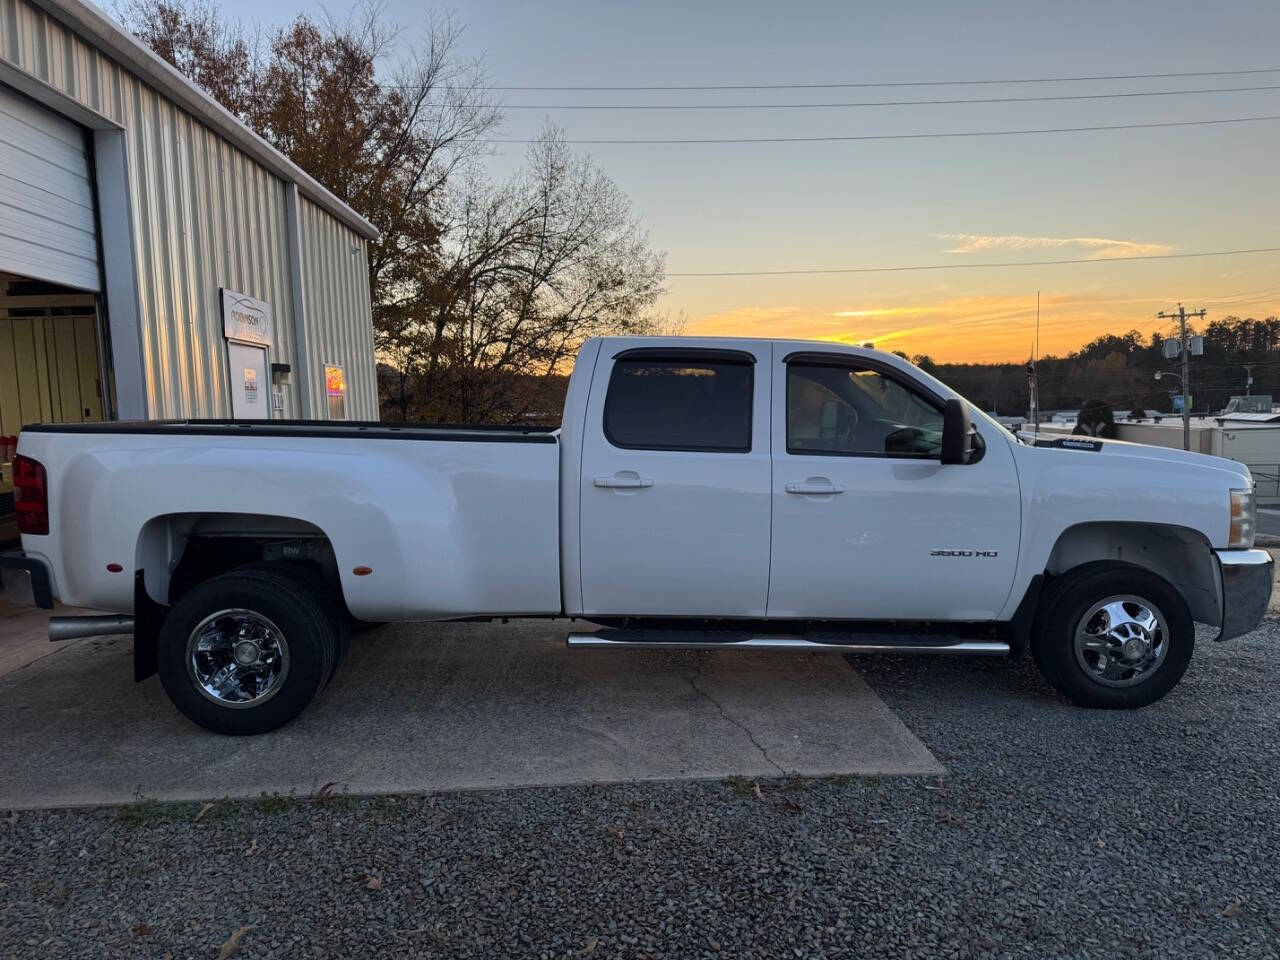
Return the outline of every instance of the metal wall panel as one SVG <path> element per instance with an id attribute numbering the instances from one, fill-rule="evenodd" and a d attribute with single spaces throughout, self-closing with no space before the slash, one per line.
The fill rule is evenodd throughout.
<path id="1" fill-rule="evenodd" d="M 134 226 L 137 248 L 148 405 L 154 416 L 230 416 L 230 394 L 219 290 L 223 287 L 269 302 L 275 318 L 275 341 L 269 351 L 271 361 L 296 363 L 291 321 L 293 308 L 288 279 L 284 184 L 144 85 L 130 84 L 128 90 L 126 123 Z M 287 395 L 284 416 L 300 416 L 297 398 Z"/>
<path id="2" fill-rule="evenodd" d="M 327 416 L 323 365 L 336 364 L 343 368 L 347 384 L 346 418 L 353 420 L 378 420 L 379 412 L 371 314 L 366 241 L 306 198 L 299 198 L 301 257 L 307 330 L 308 374 L 306 381 L 311 394 L 313 415 L 317 420 Z"/>
<path id="3" fill-rule="evenodd" d="M 230 416 L 228 365 L 221 323 L 219 287 L 226 287 L 271 303 L 276 333 L 269 360 L 296 365 L 295 310 L 291 292 L 285 182 L 26 0 L 0 0 L 0 57 L 125 128 L 148 414 L 153 418 Z M 350 387 L 349 417 L 377 418 L 368 284 L 363 239 L 309 200 L 301 220 L 308 307 L 318 340 L 311 364 L 322 363 L 325 349 L 344 358 Z M 285 387 L 284 417 L 305 415 L 296 387 Z M 323 383 L 318 405 L 305 412 L 323 417 Z M 338 252 L 359 247 L 343 261 Z"/>

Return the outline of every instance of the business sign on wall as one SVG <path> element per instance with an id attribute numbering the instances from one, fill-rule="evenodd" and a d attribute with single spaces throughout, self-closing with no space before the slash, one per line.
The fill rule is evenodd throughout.
<path id="1" fill-rule="evenodd" d="M 273 324 L 270 303 L 223 288 L 220 290 L 224 325 L 224 336 L 230 341 L 267 347 L 273 344 Z"/>
<path id="2" fill-rule="evenodd" d="M 329 419 L 340 420 L 345 419 L 345 399 L 347 388 L 344 372 L 342 366 L 325 364 L 324 368 L 326 392 Z"/>

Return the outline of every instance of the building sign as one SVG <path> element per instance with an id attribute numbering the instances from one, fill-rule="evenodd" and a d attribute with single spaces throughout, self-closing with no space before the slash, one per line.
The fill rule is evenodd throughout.
<path id="1" fill-rule="evenodd" d="M 273 324 L 270 303 L 222 288 L 221 297 L 224 326 L 224 335 L 228 340 L 267 347 L 273 344 Z"/>
<path id="2" fill-rule="evenodd" d="M 243 372 L 244 380 L 244 398 L 246 403 L 255 405 L 259 402 L 259 398 L 257 376 L 257 370 L 253 367 L 246 367 Z"/>
<path id="3" fill-rule="evenodd" d="M 324 365 L 324 375 L 329 419 L 340 420 L 345 419 L 345 398 L 347 387 L 343 367 L 336 365 Z"/>

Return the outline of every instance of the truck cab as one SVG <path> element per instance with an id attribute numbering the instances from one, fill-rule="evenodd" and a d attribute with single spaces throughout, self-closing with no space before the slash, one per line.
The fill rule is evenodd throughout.
<path id="1" fill-rule="evenodd" d="M 944 418 L 948 396 L 881 353 L 810 344 L 761 341 L 694 341 L 676 346 L 637 346 L 627 339 L 590 343 L 579 359 L 606 375 L 591 378 L 580 435 L 566 422 L 562 462 L 582 447 L 575 503 L 567 503 L 566 520 L 576 511 L 580 558 L 562 565 L 567 580 L 580 567 L 580 597 L 566 583 L 566 604 L 583 615 L 842 620 L 982 621 L 999 619 L 1010 598 L 1018 556 L 1021 510 L 1018 477 L 1007 432 L 983 422 L 969 427 L 971 448 L 963 464 L 943 463 Z"/>

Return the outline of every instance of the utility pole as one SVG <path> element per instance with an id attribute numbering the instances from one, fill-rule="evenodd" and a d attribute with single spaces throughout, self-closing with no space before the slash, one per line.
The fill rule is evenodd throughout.
<path id="1" fill-rule="evenodd" d="M 1029 359 L 1026 368 L 1031 422 L 1034 434 L 1038 437 L 1039 421 L 1039 413 L 1036 369 L 1034 359 Z"/>
<path id="2" fill-rule="evenodd" d="M 1253 381 L 1252 370 L 1256 364 L 1242 364 L 1246 371 L 1246 375 L 1245 396 L 1251 396 L 1251 388 Z"/>
<path id="3" fill-rule="evenodd" d="M 1040 418 L 1039 412 L 1038 381 L 1035 362 L 1038 355 L 1040 320 L 1040 292 L 1037 290 L 1036 309 L 1036 319 L 1035 338 L 1032 345 L 1031 356 L 1027 365 L 1027 375 L 1030 409 L 1034 436 L 1038 437 Z"/>
<path id="4" fill-rule="evenodd" d="M 1181 356 L 1181 367 L 1183 419 L 1183 450 L 1190 450 L 1190 410 L 1189 365 L 1192 346 L 1187 336 L 1187 320 L 1188 316 L 1203 319 L 1205 312 L 1203 308 L 1198 311 L 1188 312 L 1180 302 L 1177 306 L 1177 314 L 1167 313 L 1162 311 L 1157 314 L 1157 318 L 1167 320 L 1179 320 L 1180 330 L 1178 345 Z"/>

